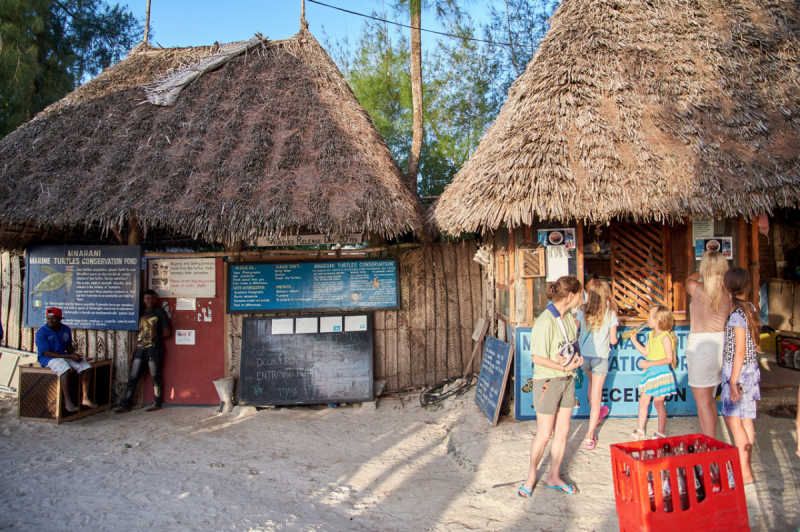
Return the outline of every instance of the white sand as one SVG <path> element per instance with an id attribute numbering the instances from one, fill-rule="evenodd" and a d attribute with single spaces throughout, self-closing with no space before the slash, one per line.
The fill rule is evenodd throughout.
<path id="1" fill-rule="evenodd" d="M 573 498 L 537 486 L 531 501 L 516 497 L 516 489 L 525 476 L 535 422 L 515 422 L 505 419 L 494 429 L 477 411 L 470 393 L 433 412 L 420 408 L 416 395 L 400 399 L 381 399 L 377 410 L 362 408 L 265 410 L 220 416 L 210 407 L 169 407 L 155 414 L 138 409 L 120 416 L 109 411 L 60 426 L 16 420 L 16 398 L 0 398 L 0 530 L 397 530 L 618 530 L 608 445 L 626 440 L 636 423 L 631 419 L 610 419 L 600 428 L 598 450 L 586 451 L 581 447 L 587 421 L 573 420 L 563 474 L 582 491 Z M 757 484 L 748 500 L 752 530 L 794 530 L 800 523 L 800 459 L 795 454 L 794 421 L 763 416 L 758 419 L 754 464 Z M 683 418 L 668 421 L 669 434 L 697 432 L 699 427 L 695 419 Z M 550 462 L 546 455 L 540 475 Z"/>

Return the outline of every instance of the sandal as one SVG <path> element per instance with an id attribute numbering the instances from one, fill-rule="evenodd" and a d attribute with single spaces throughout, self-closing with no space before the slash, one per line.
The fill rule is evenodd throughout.
<path id="1" fill-rule="evenodd" d="M 645 432 L 643 430 L 636 428 L 631 435 L 632 442 L 633 441 L 640 441 L 646 438 Z"/>
<path id="2" fill-rule="evenodd" d="M 566 495 L 574 495 L 580 492 L 575 485 L 566 484 L 559 486 L 553 486 L 546 484 L 545 485 L 547 488 L 557 490 Z M 567 488 L 566 490 L 563 488 Z"/>
<path id="3" fill-rule="evenodd" d="M 517 495 L 522 498 L 528 498 L 532 497 L 532 494 L 534 487 L 529 488 L 525 488 L 523 483 L 518 490 Z M 521 494 L 524 493 L 525 495 Z"/>
<path id="4" fill-rule="evenodd" d="M 655 432 L 652 437 L 651 439 L 659 439 L 666 438 L 667 436 L 665 433 Z"/>
<path id="5" fill-rule="evenodd" d="M 584 445 L 585 449 L 590 450 L 594 450 L 596 447 L 597 439 L 598 438 L 594 437 L 590 439 L 584 439 Z"/>
<path id="6" fill-rule="evenodd" d="M 603 418 L 607 417 L 610 411 L 609 407 L 608 407 L 604 405 L 600 407 L 600 409 L 598 421 L 603 419 Z"/>

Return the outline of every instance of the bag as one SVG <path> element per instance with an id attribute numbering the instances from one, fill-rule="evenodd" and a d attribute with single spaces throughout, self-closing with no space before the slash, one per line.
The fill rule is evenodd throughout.
<path id="1" fill-rule="evenodd" d="M 576 356 L 580 356 L 581 350 L 579 345 L 577 339 L 573 342 L 569 341 L 563 321 L 561 317 L 558 317 L 557 319 L 565 339 L 566 343 L 559 351 L 558 355 L 568 358 L 567 359 L 566 363 L 559 363 L 561 366 L 566 367 L 571 363 Z"/>

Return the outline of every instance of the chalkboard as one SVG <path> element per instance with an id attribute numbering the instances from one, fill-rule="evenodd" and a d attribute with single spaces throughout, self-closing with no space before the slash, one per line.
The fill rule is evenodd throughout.
<path id="1" fill-rule="evenodd" d="M 316 404 L 373 401 L 373 317 L 371 313 L 342 315 L 249 317 L 243 319 L 242 346 L 240 365 L 240 404 L 257 406 Z"/>
<path id="2" fill-rule="evenodd" d="M 486 418 L 495 426 L 498 420 L 500 407 L 511 362 L 511 345 L 492 337 L 486 337 L 480 373 L 476 390 L 474 401 Z"/>
<path id="3" fill-rule="evenodd" d="M 398 263 L 395 259 L 367 259 L 369 260 L 317 261 L 290 263 L 228 263 L 228 295 L 226 299 L 226 309 L 228 313 L 274 312 L 278 313 L 339 311 L 349 309 L 356 311 L 398 309 L 399 302 Z"/>

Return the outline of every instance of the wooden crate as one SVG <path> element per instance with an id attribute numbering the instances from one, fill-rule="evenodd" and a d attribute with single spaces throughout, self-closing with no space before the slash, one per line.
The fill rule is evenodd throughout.
<path id="1" fill-rule="evenodd" d="M 18 400 L 18 418 L 24 420 L 56 423 L 57 424 L 78 419 L 111 408 L 112 360 L 102 361 L 91 361 L 92 371 L 91 389 L 88 396 L 99 405 L 95 408 L 88 408 L 80 404 L 81 386 L 78 374 L 72 369 L 69 373 L 71 397 L 74 404 L 79 405 L 79 410 L 72 414 L 64 408 L 63 395 L 59 379 L 56 373 L 47 368 L 19 367 Z"/>

